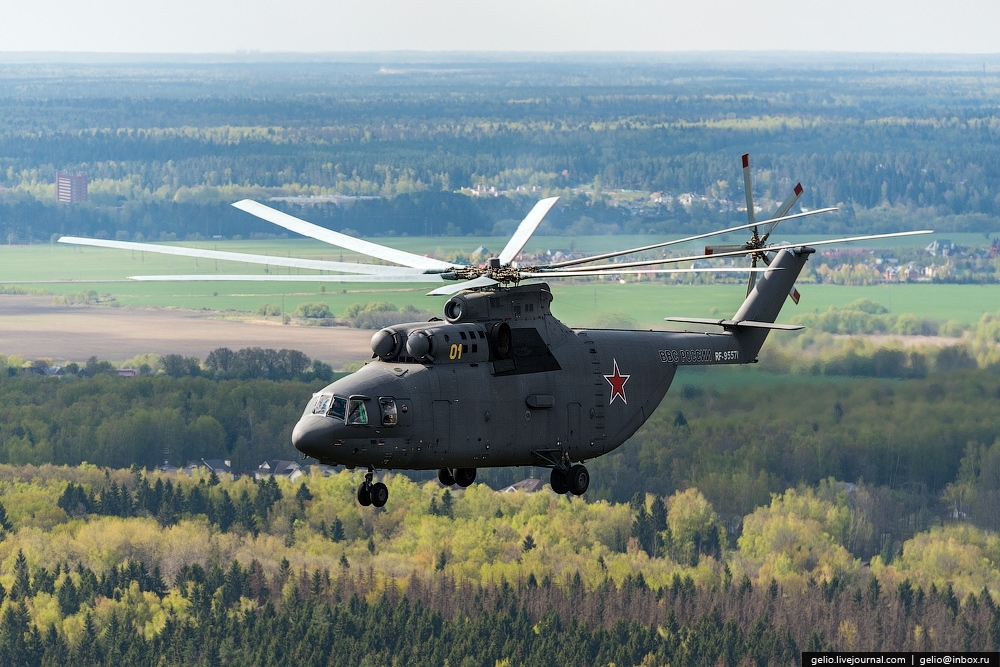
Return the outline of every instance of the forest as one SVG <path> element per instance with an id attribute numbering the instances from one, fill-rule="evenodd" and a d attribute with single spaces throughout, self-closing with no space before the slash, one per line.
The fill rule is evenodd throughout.
<path id="1" fill-rule="evenodd" d="M 275 231 L 227 206 L 241 197 L 332 195 L 377 197 L 344 206 L 280 204 L 323 225 L 364 235 L 505 234 L 539 196 L 557 194 L 564 198 L 541 233 L 692 232 L 731 223 L 743 198 L 738 155 L 750 151 L 757 174 L 757 201 L 766 207 L 783 199 L 798 180 L 805 184 L 804 207 L 840 205 L 837 218 L 798 222 L 796 229 L 813 233 L 885 231 L 933 225 L 940 231 L 998 232 L 998 73 L 976 64 L 929 57 L 861 66 L 849 58 L 811 66 L 768 61 L 636 62 L 447 62 L 397 70 L 367 63 L 169 64 L 9 64 L 0 69 L 0 226 L 9 242 L 47 241 L 54 234 L 79 234 L 132 240 L 267 234 Z M 55 171 L 84 172 L 90 180 L 87 204 L 56 206 Z M 470 197 L 476 187 L 495 188 L 500 196 Z M 697 195 L 688 206 L 678 202 L 683 193 Z"/>
<path id="2" fill-rule="evenodd" d="M 355 475 L 349 472 L 287 480 L 166 475 L 133 469 L 0 465 L 0 658 L 5 665 L 98 664 L 174 665 L 307 664 L 504 664 L 759 665 L 796 663 L 802 650 L 997 650 L 1000 646 L 1000 613 L 991 591 L 1000 575 L 1000 545 L 995 534 L 957 521 L 914 534 L 897 554 L 858 558 L 856 537 L 866 530 L 855 499 L 870 490 L 826 479 L 814 488 L 787 489 L 745 517 L 740 537 L 730 534 L 705 496 L 693 487 L 670 495 L 638 494 L 627 503 L 596 502 L 541 492 L 498 493 L 481 483 L 459 491 L 389 475 L 394 502 L 385 508 L 360 508 L 352 500 Z"/>
<path id="3" fill-rule="evenodd" d="M 768 501 L 772 494 L 803 484 L 813 486 L 828 478 L 868 485 L 864 511 L 873 527 L 858 555 L 897 549 L 905 538 L 932 525 L 944 512 L 958 512 L 982 528 L 1000 529 L 1000 479 L 997 475 L 1000 424 L 994 407 L 1000 395 L 1000 364 L 994 343 L 998 319 L 987 316 L 977 329 L 992 332 L 981 344 L 988 353 L 979 360 L 964 346 L 903 349 L 839 342 L 819 354 L 804 352 L 816 342 L 813 337 L 766 349 L 764 367 L 680 373 L 663 403 L 626 446 L 591 462 L 592 480 L 588 498 L 625 502 L 641 490 L 665 496 L 693 486 L 705 494 L 721 517 L 738 527 L 741 518 Z M 114 365 L 94 359 L 59 378 L 9 372 L 0 378 L 0 462 L 14 464 L 98 465 L 104 467 L 153 469 L 168 460 L 178 467 L 205 458 L 229 459 L 236 472 L 249 475 L 265 459 L 297 459 L 290 435 L 307 398 L 335 377 L 326 365 L 293 351 L 218 348 L 203 361 L 171 354 L 141 365 L 138 377 L 119 377 Z M 520 480 L 534 470 L 505 468 L 481 470 L 479 479 L 498 489 Z M 428 480 L 433 474 L 417 472 L 413 479 Z"/>

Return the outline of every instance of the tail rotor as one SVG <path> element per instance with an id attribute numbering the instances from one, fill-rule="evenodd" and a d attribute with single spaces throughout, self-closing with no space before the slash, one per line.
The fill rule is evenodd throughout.
<path id="1" fill-rule="evenodd" d="M 774 230 L 798 200 L 803 192 L 801 184 L 797 183 L 792 192 L 763 224 L 766 229 L 762 235 L 756 222 L 755 207 L 753 199 L 749 153 L 742 154 L 742 169 L 746 201 L 748 226 L 751 230 L 751 238 L 743 244 L 706 246 L 705 255 L 736 252 L 744 250 L 751 256 L 751 269 L 756 269 L 759 262 L 769 267 L 772 261 L 768 256 L 767 241 Z M 750 271 L 747 283 L 746 296 L 750 295 L 756 285 L 757 273 Z M 801 295 L 793 286 L 789 294 L 797 305 Z"/>

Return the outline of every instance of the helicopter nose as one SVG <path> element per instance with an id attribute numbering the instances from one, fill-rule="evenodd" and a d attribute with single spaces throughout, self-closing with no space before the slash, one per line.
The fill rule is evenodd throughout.
<path id="1" fill-rule="evenodd" d="M 292 431 L 292 442 L 295 447 L 304 454 L 311 455 L 324 452 L 333 442 L 337 424 L 331 419 L 322 415 L 306 415 L 299 420 Z"/>

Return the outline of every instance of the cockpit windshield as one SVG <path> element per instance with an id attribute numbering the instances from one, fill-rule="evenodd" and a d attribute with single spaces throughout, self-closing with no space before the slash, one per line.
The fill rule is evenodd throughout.
<path id="1" fill-rule="evenodd" d="M 324 395 L 320 394 L 315 396 L 313 402 L 311 413 L 314 414 L 326 414 L 328 410 L 333 397 L 329 395 Z"/>
<path id="2" fill-rule="evenodd" d="M 333 396 L 326 394 L 319 394 L 314 397 L 311 410 L 311 414 L 326 415 L 344 421 L 346 416 L 347 401 L 344 397 Z"/>
<path id="3" fill-rule="evenodd" d="M 341 420 L 345 419 L 347 401 L 344 398 L 335 396 L 333 399 L 332 404 L 327 415 Z"/>

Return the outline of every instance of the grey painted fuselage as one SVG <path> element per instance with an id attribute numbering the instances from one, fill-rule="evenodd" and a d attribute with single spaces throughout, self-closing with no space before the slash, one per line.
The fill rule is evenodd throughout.
<path id="1" fill-rule="evenodd" d="M 551 294 L 544 283 L 486 292 L 468 292 L 452 298 L 444 308 L 447 321 L 406 324 L 388 328 L 373 337 L 374 359 L 360 370 L 329 385 L 312 398 L 293 434 L 294 443 L 303 453 L 326 463 L 382 469 L 424 469 L 543 465 L 558 460 L 584 461 L 605 454 L 621 445 L 649 418 L 669 388 L 678 366 L 753 363 L 768 331 L 762 324 L 773 322 L 810 251 L 781 251 L 772 264 L 776 270 L 763 275 L 739 312 L 718 333 L 570 329 L 550 314 Z"/>

